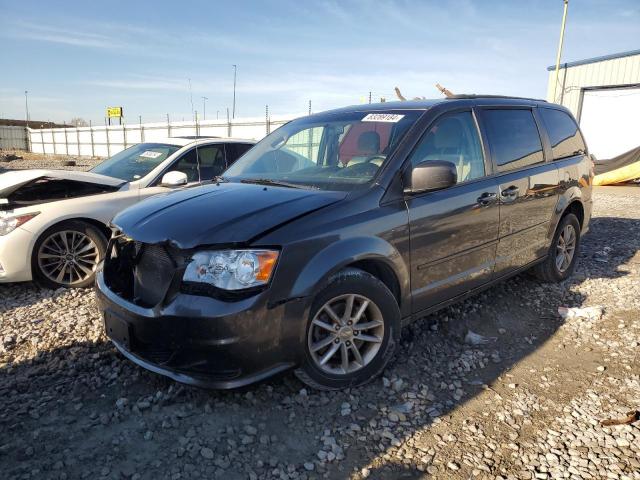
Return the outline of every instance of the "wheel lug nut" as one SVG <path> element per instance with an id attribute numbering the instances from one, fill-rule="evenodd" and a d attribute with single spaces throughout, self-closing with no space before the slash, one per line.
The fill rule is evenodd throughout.
<path id="1" fill-rule="evenodd" d="M 347 324 L 348 325 L 350 326 L 354 323 L 352 321 L 348 321 Z"/>
<path id="2" fill-rule="evenodd" d="M 338 339 L 337 337 L 334 341 L 334 343 L 338 344 L 339 343 L 340 343 L 339 337 Z"/>
<path id="3" fill-rule="evenodd" d="M 351 344 L 350 340 L 349 342 L 348 340 L 346 343 L 347 346 L 350 346 Z"/>
<path id="4" fill-rule="evenodd" d="M 340 326 L 339 325 L 335 325 L 335 329 L 336 331 L 340 329 Z"/>
<path id="5" fill-rule="evenodd" d="M 359 335 L 359 331 L 354 331 L 354 336 L 355 336 Z"/>

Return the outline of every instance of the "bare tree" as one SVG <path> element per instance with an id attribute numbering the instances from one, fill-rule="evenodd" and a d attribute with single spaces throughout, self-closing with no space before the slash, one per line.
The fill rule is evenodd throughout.
<path id="1" fill-rule="evenodd" d="M 73 126 L 78 127 L 84 127 L 88 126 L 88 122 L 85 120 L 79 117 L 75 117 L 71 119 L 69 123 Z"/>

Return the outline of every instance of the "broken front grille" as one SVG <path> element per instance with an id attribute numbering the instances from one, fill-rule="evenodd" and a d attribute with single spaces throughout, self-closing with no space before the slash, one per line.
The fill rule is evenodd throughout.
<path id="1" fill-rule="evenodd" d="M 122 235 L 112 238 L 104 266 L 104 279 L 107 286 L 115 293 L 126 300 L 146 308 L 153 307 L 163 302 L 169 293 L 182 263 L 181 255 L 171 253 L 167 246 L 156 244 L 146 244 L 128 239 Z"/>

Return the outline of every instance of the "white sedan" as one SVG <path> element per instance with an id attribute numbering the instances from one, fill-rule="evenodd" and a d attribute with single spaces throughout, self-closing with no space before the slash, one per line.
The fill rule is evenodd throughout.
<path id="1" fill-rule="evenodd" d="M 212 180 L 256 143 L 251 140 L 179 137 L 133 146 L 113 156 L 87 172 L 56 170 L 17 170 L 0 174 L 0 283 L 36 280 L 40 285 L 52 288 L 67 287 L 85 287 L 93 284 L 95 267 L 104 255 L 110 231 L 107 224 L 119 211 L 151 195 L 168 192 L 170 188 L 193 185 Z"/>

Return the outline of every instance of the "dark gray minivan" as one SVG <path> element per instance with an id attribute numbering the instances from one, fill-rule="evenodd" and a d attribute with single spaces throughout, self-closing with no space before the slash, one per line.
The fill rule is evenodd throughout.
<path id="1" fill-rule="evenodd" d="M 212 184 L 148 199 L 120 213 L 113 221 L 114 234 L 97 275 L 98 300 L 104 315 L 106 332 L 124 356 L 144 367 L 184 383 L 215 388 L 237 388 L 292 368 L 303 382 L 317 388 L 332 389 L 359 385 L 378 375 L 391 357 L 404 324 L 530 268 L 544 281 L 561 282 L 573 273 L 582 234 L 586 232 L 591 214 L 592 163 L 576 121 L 565 108 L 537 100 L 472 95 L 438 100 L 354 106 L 297 119 L 269 134 Z"/>

